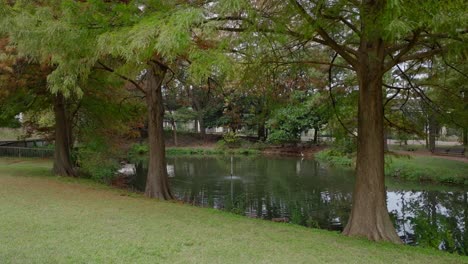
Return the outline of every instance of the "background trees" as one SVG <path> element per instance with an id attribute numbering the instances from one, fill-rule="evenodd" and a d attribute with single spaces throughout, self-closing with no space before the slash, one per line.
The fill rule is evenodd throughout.
<path id="1" fill-rule="evenodd" d="M 312 127 L 317 131 L 327 122 L 342 134 L 357 136 L 357 176 L 351 215 L 344 234 L 399 243 L 386 209 L 384 170 L 384 130 L 394 129 L 408 133 L 421 133 L 423 126 L 429 131 L 429 146 L 434 149 L 436 123 L 449 123 L 462 128 L 466 139 L 466 112 L 465 62 L 466 56 L 466 30 L 459 25 L 465 25 L 467 4 L 463 1 L 444 3 L 437 1 L 421 1 L 401 2 L 397 0 L 357 1 L 243 1 L 136 1 L 10 1 L 0 10 L 4 16 L 0 26 L 2 36 L 28 64 L 47 68 L 45 85 L 51 93 L 43 96 L 54 101 L 56 155 L 54 171 L 62 175 L 75 175 L 70 153 L 74 140 L 73 126 L 84 104 L 90 108 L 98 102 L 106 102 L 109 115 L 116 115 L 114 104 L 130 95 L 144 98 L 149 136 L 149 167 L 145 195 L 162 199 L 172 199 L 166 168 L 163 129 L 165 110 L 169 110 L 176 143 L 176 110 L 191 107 L 204 138 L 205 127 L 221 124 L 236 132 L 245 127 L 257 130 L 258 139 L 268 137 L 273 141 L 297 140 L 301 132 Z M 133 86 L 133 91 L 113 89 L 124 84 Z M 409 129 L 411 123 L 422 120 L 416 129 Z M 13 72 L 5 59 L 4 71 Z M 177 100 L 183 92 L 187 93 L 187 100 Z M 112 95 L 99 89 L 108 85 Z M 324 104 L 327 89 L 331 100 Z M 87 127 L 83 117 L 79 127 Z M 267 136 L 266 123 L 271 131 Z M 456 103 L 447 104 L 447 98 Z"/>

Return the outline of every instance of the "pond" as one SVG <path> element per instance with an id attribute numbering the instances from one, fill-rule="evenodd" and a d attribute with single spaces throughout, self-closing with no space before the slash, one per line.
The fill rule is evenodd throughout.
<path id="1" fill-rule="evenodd" d="M 217 208 L 250 217 L 297 224 L 310 227 L 341 231 L 347 222 L 350 211 L 354 178 L 353 170 L 348 169 L 334 168 L 313 160 L 304 160 L 300 158 L 242 157 L 199 157 L 182 156 L 178 157 L 168 157 L 167 162 L 172 190 L 178 199 L 197 206 Z M 410 184 L 387 179 L 387 206 L 398 233 L 406 244 L 427 246 L 465 255 L 468 253 L 468 232 L 465 232 L 468 226 L 468 193 L 465 189 L 445 186 L 425 185 L 416 183 Z M 140 190 L 144 189 L 146 170 L 141 164 L 137 166 L 137 173 L 133 185 Z"/>

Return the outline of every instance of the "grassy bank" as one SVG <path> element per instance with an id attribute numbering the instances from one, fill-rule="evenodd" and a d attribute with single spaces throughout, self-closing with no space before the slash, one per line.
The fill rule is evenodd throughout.
<path id="1" fill-rule="evenodd" d="M 169 155 L 256 155 L 261 153 L 260 151 L 255 149 L 241 148 L 231 149 L 227 148 L 223 149 L 219 148 L 207 148 L 187 147 L 170 147 L 166 149 L 166 154 Z"/>
<path id="2" fill-rule="evenodd" d="M 51 163 L 45 160 L 31 160 L 0 159 L 0 258 L 3 263 L 215 263 L 423 263 L 468 263 L 468 258 L 450 254 L 431 249 L 372 242 L 365 240 L 345 237 L 337 233 L 253 219 L 204 208 L 199 208 L 175 203 L 150 200 L 138 195 L 96 184 L 86 180 L 58 178 L 49 174 Z"/>
<path id="3" fill-rule="evenodd" d="M 385 172 L 386 176 L 399 178 L 400 179 L 411 181 L 425 181 L 450 184 L 468 185 L 468 164 L 460 161 L 450 160 L 433 157 L 417 156 L 412 157 L 406 156 L 390 155 L 385 156 Z M 319 160 L 333 165 L 353 167 L 355 166 L 355 158 L 350 155 L 342 155 L 331 150 L 326 150 L 318 153 L 314 156 Z"/>
<path id="4" fill-rule="evenodd" d="M 257 155 L 261 153 L 261 151 L 256 149 L 248 148 L 226 148 L 204 147 L 166 147 L 166 155 L 173 156 L 196 155 L 200 156 L 219 155 Z M 136 144 L 132 146 L 129 152 L 129 157 L 132 161 L 132 159 L 139 159 L 148 155 L 148 146 L 145 144 Z"/>

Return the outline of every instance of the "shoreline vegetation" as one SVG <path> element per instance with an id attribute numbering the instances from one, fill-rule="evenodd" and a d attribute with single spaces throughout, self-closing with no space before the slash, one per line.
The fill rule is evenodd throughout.
<path id="1" fill-rule="evenodd" d="M 335 150 L 331 147 L 314 145 L 301 147 L 284 145 L 280 146 L 273 146 L 265 144 L 251 144 L 243 143 L 242 145 L 231 148 L 224 145 L 214 144 L 209 144 L 197 146 L 175 146 L 171 145 L 166 148 L 166 154 L 171 156 L 176 155 L 240 155 L 251 156 L 260 155 L 269 156 L 313 158 L 328 165 L 341 167 L 354 168 L 355 164 L 355 155 L 351 154 L 346 154 Z M 468 163 L 463 161 L 451 160 L 438 157 L 401 154 L 397 152 L 388 152 L 385 157 L 385 176 L 394 178 L 410 182 L 419 182 L 450 185 L 456 185 L 463 186 L 468 185 Z M 144 155 L 147 150 L 146 146 L 141 144 L 136 144 L 130 150 L 130 156 L 137 154 Z"/>
<path id="2" fill-rule="evenodd" d="M 28 262 L 32 260 L 39 262 L 127 262 L 150 263 L 158 262 L 175 263 L 200 262 L 211 263 L 305 263 L 345 263 L 355 262 L 378 263 L 403 263 L 461 263 L 468 263 L 467 257 L 427 248 L 373 242 L 363 239 L 346 237 L 335 232 L 249 218 L 207 208 L 202 208 L 171 202 L 147 199 L 142 195 L 114 188 L 85 179 L 51 176 L 51 160 L 31 159 L 0 158 L 0 196 L 4 197 L 0 202 L 0 229 L 5 231 L 0 238 L 0 259 L 8 262 Z"/>
<path id="3" fill-rule="evenodd" d="M 385 176 L 413 182 L 426 182 L 451 185 L 468 185 L 468 163 L 460 161 L 444 159 L 430 156 L 419 156 L 403 155 L 393 152 L 388 152 L 385 157 Z M 355 157 L 351 154 L 346 155 L 330 149 L 326 149 L 315 154 L 315 158 L 319 161 L 326 163 L 332 166 L 337 166 L 355 168 Z"/>

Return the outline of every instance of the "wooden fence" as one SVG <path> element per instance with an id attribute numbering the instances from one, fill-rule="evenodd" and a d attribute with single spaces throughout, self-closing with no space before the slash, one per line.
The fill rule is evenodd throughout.
<path id="1" fill-rule="evenodd" d="M 53 149 L 39 148 L 15 147 L 5 146 L 0 146 L 0 156 L 7 157 L 40 157 L 42 158 L 51 157 L 55 154 Z"/>

